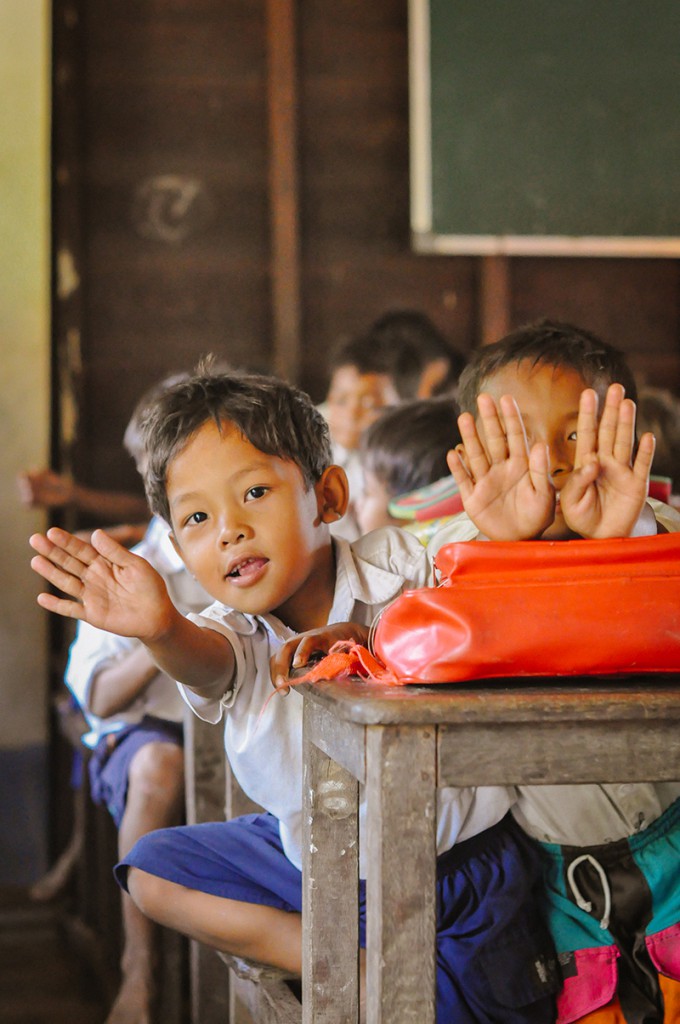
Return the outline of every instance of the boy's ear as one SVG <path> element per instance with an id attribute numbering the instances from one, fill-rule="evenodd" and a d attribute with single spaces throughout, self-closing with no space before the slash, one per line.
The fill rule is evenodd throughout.
<path id="1" fill-rule="evenodd" d="M 446 377 L 450 369 L 450 364 L 448 360 L 444 358 L 440 358 L 429 362 L 424 368 L 419 380 L 417 390 L 416 398 L 430 398 L 435 390 Z"/>
<path id="2" fill-rule="evenodd" d="M 336 465 L 330 465 L 324 472 L 315 485 L 315 491 L 317 498 L 317 506 L 321 522 L 329 524 L 342 518 L 346 511 L 349 503 L 349 483 L 344 469 Z"/>

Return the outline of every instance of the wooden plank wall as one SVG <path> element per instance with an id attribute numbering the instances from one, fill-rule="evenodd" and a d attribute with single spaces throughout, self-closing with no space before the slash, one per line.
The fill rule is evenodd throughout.
<path id="1" fill-rule="evenodd" d="M 413 255 L 409 246 L 407 0 L 173 0 L 55 0 L 57 68 L 77 89 L 55 89 L 55 133 L 62 161 L 78 170 L 77 180 L 55 174 L 55 207 L 71 213 L 55 223 L 55 250 L 75 224 L 80 232 L 74 267 L 80 290 L 55 306 L 55 325 L 64 322 L 66 300 L 82 319 L 75 346 L 60 345 L 59 362 L 71 360 L 78 414 L 73 460 L 76 472 L 93 485 L 138 486 L 135 470 L 119 444 L 127 419 L 140 392 L 164 373 L 193 364 L 199 355 L 212 350 L 239 364 L 278 371 L 300 382 L 318 399 L 323 398 L 329 347 L 359 331 L 388 307 L 424 308 L 454 343 L 466 351 L 504 328 L 544 314 L 574 320 L 626 348 L 637 371 L 651 382 L 680 388 L 680 286 L 677 260 L 515 258 L 497 266 L 478 258 Z"/>

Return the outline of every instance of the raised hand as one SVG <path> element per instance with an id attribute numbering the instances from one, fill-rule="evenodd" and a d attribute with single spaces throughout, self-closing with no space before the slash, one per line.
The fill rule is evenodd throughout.
<path id="1" fill-rule="evenodd" d="M 502 421 L 493 398 L 482 392 L 477 399 L 482 437 L 478 432 L 474 417 L 466 412 L 457 419 L 462 439 L 461 451 L 452 450 L 447 457 L 448 466 L 457 483 L 465 511 L 483 535 L 493 540 L 520 540 L 538 537 L 554 521 L 555 491 L 550 478 L 547 447 L 539 443 L 529 451 L 521 415 L 514 399 L 509 394 L 500 398 Z"/>
<path id="2" fill-rule="evenodd" d="M 176 614 L 163 579 L 146 560 L 125 549 L 100 529 L 92 534 L 92 543 L 88 543 L 61 529 L 52 528 L 45 534 L 34 534 L 30 539 L 30 546 L 38 553 L 31 559 L 31 567 L 42 577 L 68 597 L 62 597 L 46 592 L 38 596 L 38 603 L 47 610 L 69 618 L 81 619 L 96 627 L 121 635 L 135 637 L 144 642 L 152 642 L 163 633 L 169 621 Z"/>
<path id="3" fill-rule="evenodd" d="M 625 398 L 621 384 L 611 384 L 607 391 L 603 412 L 598 426 L 598 398 L 594 389 L 585 389 L 580 398 L 574 468 L 560 493 L 562 513 L 569 528 L 582 537 L 591 538 L 626 537 L 637 531 L 645 505 L 655 444 L 654 436 L 648 432 L 642 436 L 634 459 L 636 409 L 633 401 Z"/>

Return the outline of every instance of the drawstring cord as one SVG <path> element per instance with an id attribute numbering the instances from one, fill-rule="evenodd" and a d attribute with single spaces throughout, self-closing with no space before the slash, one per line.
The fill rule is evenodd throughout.
<path id="1" fill-rule="evenodd" d="M 578 907 L 588 913 L 592 912 L 592 903 L 584 898 L 577 885 L 574 876 L 575 869 L 583 862 L 588 862 L 599 876 L 604 896 L 604 909 L 603 916 L 600 922 L 600 927 L 604 930 L 608 929 L 611 909 L 611 889 L 605 872 L 601 864 L 590 854 L 585 854 L 578 857 L 570 863 L 567 873 L 567 879 Z"/>

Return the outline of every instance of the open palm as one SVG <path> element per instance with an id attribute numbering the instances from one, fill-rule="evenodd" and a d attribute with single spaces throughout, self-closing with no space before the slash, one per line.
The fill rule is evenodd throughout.
<path id="1" fill-rule="evenodd" d="M 80 619 L 95 627 L 126 636 L 135 637 L 145 642 L 160 634 L 172 607 L 164 580 L 147 561 L 124 548 L 100 530 L 96 531 L 90 544 L 61 529 L 51 528 L 46 535 L 36 534 L 30 538 L 31 547 L 38 553 L 31 560 L 32 569 L 68 597 L 60 597 L 51 593 L 39 594 L 38 603 L 46 609 L 66 617 Z"/>
<path id="2" fill-rule="evenodd" d="M 629 536 L 638 520 L 647 496 L 650 470 L 654 453 L 654 437 L 649 433 L 642 435 L 634 461 L 635 429 L 635 404 L 625 397 L 622 385 L 614 384 L 608 388 L 601 420 L 597 423 L 597 396 L 592 389 L 584 390 L 579 407 L 575 467 L 561 492 L 561 504 L 565 521 L 574 532 L 584 537 L 597 538 Z"/>
<path id="3" fill-rule="evenodd" d="M 462 441 L 461 450 L 449 452 L 448 465 L 457 483 L 465 511 L 482 533 L 492 540 L 515 540 L 528 539 L 540 535 L 554 519 L 555 491 L 550 479 L 546 446 L 536 445 L 529 451 L 525 432 L 516 402 L 509 396 L 501 397 L 502 423 L 494 401 L 488 394 L 481 393 L 477 400 L 484 441 L 480 437 L 473 416 L 464 413 L 458 420 Z"/>

